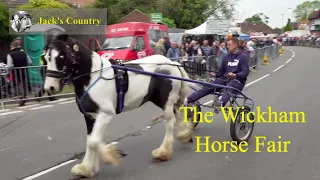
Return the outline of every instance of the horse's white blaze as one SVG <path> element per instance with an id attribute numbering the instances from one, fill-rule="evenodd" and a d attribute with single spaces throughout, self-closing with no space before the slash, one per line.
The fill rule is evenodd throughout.
<path id="1" fill-rule="evenodd" d="M 53 49 L 51 49 L 51 57 L 48 55 L 50 55 L 48 50 L 46 54 L 45 53 L 45 58 L 47 62 L 47 70 L 58 71 L 59 71 L 56 65 L 56 58 L 59 54 L 59 52 L 57 50 Z M 54 88 L 57 92 L 60 88 L 60 79 L 56 78 L 48 77 L 46 77 L 44 87 L 45 90 L 49 90 L 51 88 L 49 87 L 54 87 Z M 49 59 L 50 57 L 50 61 Z"/>

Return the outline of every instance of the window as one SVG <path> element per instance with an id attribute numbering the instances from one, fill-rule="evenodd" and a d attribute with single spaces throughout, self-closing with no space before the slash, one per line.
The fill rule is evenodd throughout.
<path id="1" fill-rule="evenodd" d="M 149 42 L 151 47 L 154 48 L 156 44 L 159 40 L 160 39 L 162 38 L 161 31 L 159 30 L 148 30 Z"/>
<path id="2" fill-rule="evenodd" d="M 166 36 L 168 38 L 169 37 L 168 32 L 164 31 L 163 30 L 163 35 L 164 39 Z"/>
<path id="3" fill-rule="evenodd" d="M 111 38 L 107 38 L 101 47 L 101 49 L 109 50 L 120 49 L 125 49 L 130 48 L 134 37 L 132 36 L 125 36 L 121 37 L 117 37 Z"/>
<path id="4" fill-rule="evenodd" d="M 146 45 L 145 47 L 145 42 L 143 37 L 142 36 L 138 36 L 136 39 L 136 41 L 134 45 L 134 49 L 137 50 L 141 50 L 145 49 Z"/>

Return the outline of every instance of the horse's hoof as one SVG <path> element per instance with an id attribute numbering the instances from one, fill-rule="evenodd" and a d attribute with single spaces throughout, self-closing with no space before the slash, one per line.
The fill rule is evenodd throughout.
<path id="1" fill-rule="evenodd" d="M 169 153 L 163 149 L 159 149 L 161 148 L 157 149 L 152 152 L 152 156 L 154 160 L 167 161 L 171 158 L 171 153 Z"/>
<path id="2" fill-rule="evenodd" d="M 84 164 L 76 164 L 71 170 L 72 175 L 76 177 L 93 177 L 95 174 L 95 172 L 90 168 Z"/>

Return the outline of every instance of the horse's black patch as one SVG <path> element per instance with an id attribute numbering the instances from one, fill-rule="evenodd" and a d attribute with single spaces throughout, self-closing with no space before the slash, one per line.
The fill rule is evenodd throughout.
<path id="1" fill-rule="evenodd" d="M 74 76 L 79 76 L 79 77 L 72 81 L 74 86 L 75 92 L 76 97 L 77 95 L 77 104 L 79 109 L 81 113 L 85 115 L 87 126 L 87 133 L 90 134 L 92 130 L 95 120 L 89 115 L 86 113 L 98 113 L 99 107 L 91 98 L 89 94 L 87 94 L 82 98 L 82 96 L 85 92 L 84 87 L 89 85 L 90 81 L 90 77 L 92 65 L 92 56 L 93 54 L 91 50 L 77 40 L 70 38 L 66 35 L 59 35 L 50 43 L 59 50 L 60 54 L 64 56 L 65 58 L 62 59 L 59 57 L 56 58 L 56 66 L 60 71 L 62 67 L 66 62 L 71 61 L 67 57 L 70 58 L 70 49 L 67 48 L 67 46 L 72 48 L 75 45 L 77 45 L 79 50 L 74 52 L 73 61 L 81 65 L 77 67 L 77 74 L 74 74 Z M 83 101 L 79 102 L 79 101 L 81 97 Z M 66 65 L 71 66 L 71 63 Z"/>
<path id="2" fill-rule="evenodd" d="M 95 120 L 93 117 L 87 114 L 84 115 L 84 116 L 86 123 L 87 130 L 87 134 L 90 135 L 94 126 Z"/>
<path id="3" fill-rule="evenodd" d="M 140 106 L 149 101 L 153 102 L 155 105 L 163 109 L 168 100 L 169 95 L 173 87 L 172 86 L 172 80 L 168 78 L 164 78 L 157 76 L 152 76 L 150 82 L 149 86 L 148 93 L 144 98 Z M 156 69 L 155 73 L 159 73 L 163 74 L 170 75 L 170 71 L 162 69 Z"/>

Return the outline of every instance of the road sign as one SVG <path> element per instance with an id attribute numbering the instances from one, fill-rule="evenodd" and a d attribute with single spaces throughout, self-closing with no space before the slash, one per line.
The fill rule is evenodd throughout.
<path id="1" fill-rule="evenodd" d="M 161 23 L 162 21 L 162 13 L 151 13 L 151 21 L 157 23 Z"/>
<path id="2" fill-rule="evenodd" d="M 206 34 L 212 34 L 223 35 L 227 35 L 229 34 L 230 22 L 229 20 L 207 20 L 206 25 Z"/>

